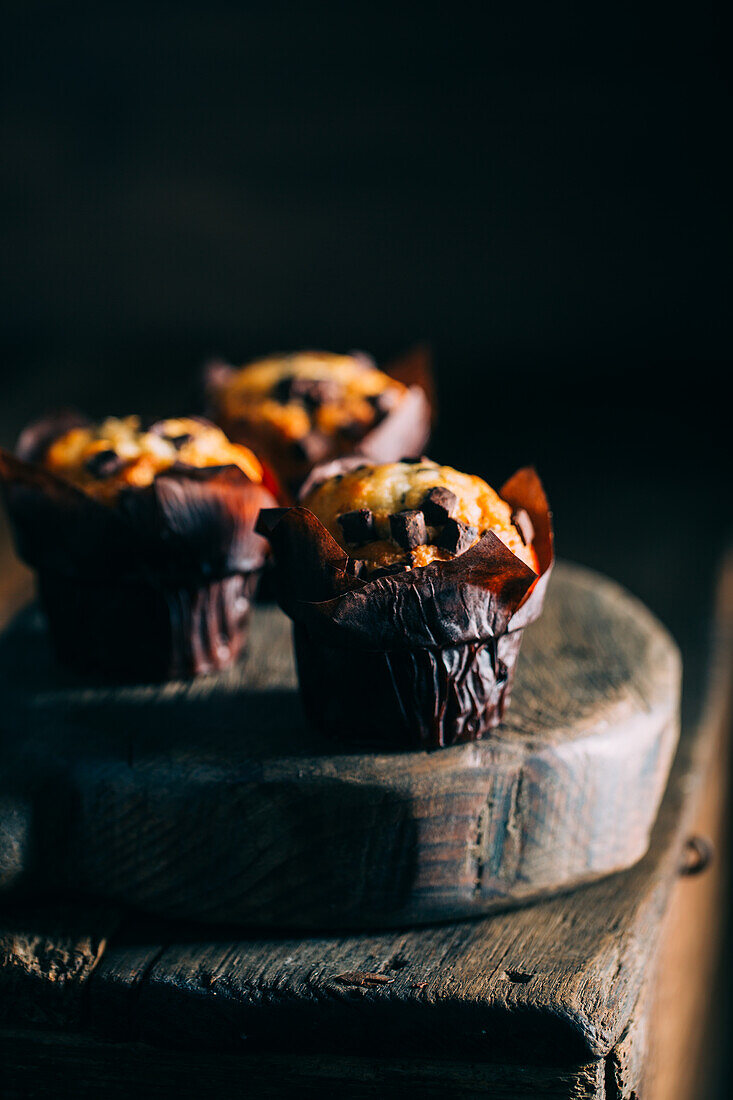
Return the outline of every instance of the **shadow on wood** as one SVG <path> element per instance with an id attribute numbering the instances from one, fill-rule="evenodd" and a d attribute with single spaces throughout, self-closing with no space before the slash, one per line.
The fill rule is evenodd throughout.
<path id="1" fill-rule="evenodd" d="M 12 887 L 77 891 L 131 904 L 163 916 L 274 927 L 379 927 L 478 915 L 575 886 L 634 864 L 646 851 L 678 733 L 679 657 L 668 635 L 638 601 L 601 576 L 567 565 L 557 569 L 543 618 L 528 630 L 518 670 L 513 704 L 504 724 L 486 741 L 434 752 L 370 753 L 342 750 L 306 727 L 296 694 L 288 622 L 276 608 L 257 609 L 250 652 L 244 665 L 221 676 L 161 686 L 118 687 L 81 681 L 52 666 L 39 616 L 29 611 L 8 630 L 0 647 L 1 687 L 7 699 L 3 728 L 6 849 L 16 852 Z"/>

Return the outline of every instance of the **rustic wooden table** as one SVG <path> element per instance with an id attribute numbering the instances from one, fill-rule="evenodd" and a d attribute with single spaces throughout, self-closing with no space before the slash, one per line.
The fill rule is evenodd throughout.
<path id="1" fill-rule="evenodd" d="M 184 1096 L 324 1094 L 526 1097 L 649 1097 L 666 1100 L 700 1097 L 720 929 L 726 734 L 729 719 L 733 574 L 722 570 L 714 629 L 707 647 L 703 640 L 713 616 L 704 608 L 680 640 L 686 665 L 681 742 L 648 854 L 635 868 L 579 890 L 517 911 L 411 931 L 339 935 L 244 936 L 240 930 L 163 923 L 139 917 L 118 906 L 67 899 L 17 901 L 0 915 L 0 1041 L 3 1097 L 66 1096 Z M 5 621 L 29 597 L 30 578 L 14 559 L 5 534 L 0 543 L 0 604 Z M 707 874 L 680 875 L 680 868 L 697 862 L 688 838 L 700 834 L 712 840 L 719 852 Z M 368 982 L 342 975 L 378 974 Z"/>
<path id="2" fill-rule="evenodd" d="M 629 586 L 672 631 L 682 651 L 684 666 L 682 736 L 649 851 L 636 867 L 581 889 L 513 912 L 405 932 L 270 936 L 142 918 L 127 907 L 70 898 L 30 898 L 0 907 L 0 1097 L 304 1095 L 425 1095 L 682 1100 L 706 1098 L 707 1053 L 713 1048 L 725 880 L 724 819 L 731 692 L 733 589 L 731 566 L 721 571 L 716 601 L 707 587 L 716 553 L 722 549 L 721 476 L 679 462 L 660 480 L 645 412 L 623 450 L 615 449 L 616 421 L 578 416 L 559 402 L 554 410 L 574 439 L 566 468 L 557 460 L 553 493 L 562 550 Z M 0 406 L 0 438 L 7 444 L 39 406 L 81 400 L 99 410 L 127 406 L 131 382 L 125 370 L 82 370 L 49 362 L 30 386 L 20 379 Z M 0 514 L 0 630 L 33 594 L 30 574 L 16 561 Z M 450 452 L 459 467 L 482 469 L 485 441 L 469 432 L 452 439 Z M 715 844 L 716 856 L 705 874 L 680 875 L 680 867 L 696 861 L 687 840 L 699 834 Z M 705 537 L 678 519 L 679 492 L 695 494 L 707 523 Z M 178 376 L 172 365 L 167 378 L 154 368 L 148 406 L 156 409 Z M 541 468 L 557 456 L 556 429 L 545 438 L 536 433 L 533 455 Z M 526 460 L 526 431 L 519 442 L 509 433 L 495 445 Z M 352 972 L 378 973 L 384 981 L 361 985 L 333 981 Z M 580 445 L 595 456 L 586 472 L 572 457 Z M 613 476 L 599 482 L 599 470 L 613 468 Z"/>

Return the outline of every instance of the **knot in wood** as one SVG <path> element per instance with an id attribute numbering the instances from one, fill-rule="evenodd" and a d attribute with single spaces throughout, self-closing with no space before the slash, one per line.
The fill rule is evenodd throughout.
<path id="1" fill-rule="evenodd" d="M 679 875 L 694 876 L 704 872 L 710 865 L 714 856 L 714 846 L 708 838 L 696 835 L 689 838 L 685 843 L 679 867 Z"/>

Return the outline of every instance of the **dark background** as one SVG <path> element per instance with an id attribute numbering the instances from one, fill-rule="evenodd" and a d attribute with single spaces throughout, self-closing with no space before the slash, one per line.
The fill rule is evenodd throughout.
<path id="1" fill-rule="evenodd" d="M 213 351 L 239 361 L 274 349 L 363 347 L 382 359 L 418 339 L 431 339 L 437 356 L 443 412 L 431 454 L 500 482 L 520 463 L 537 464 L 555 507 L 560 551 L 612 572 L 650 602 L 675 628 L 673 589 L 710 578 L 729 523 L 727 393 L 733 348 L 730 16 L 725 4 L 350 5 L 351 4 L 10 4 L 3 24 L 0 216 L 2 220 L 2 442 L 41 409 L 74 402 L 95 413 L 139 411 L 175 414 L 193 407 L 200 362 Z M 676 572 L 658 557 L 661 534 L 688 546 Z"/>
<path id="2" fill-rule="evenodd" d="M 382 358 L 421 338 L 432 340 L 439 370 L 442 414 L 431 455 L 501 482 L 519 463 L 536 462 L 554 504 L 560 552 L 612 573 L 648 602 L 680 638 L 686 600 L 707 600 L 730 520 L 730 428 L 732 189 L 730 18 L 725 4 L 594 3 L 505 5 L 197 4 L 5 4 L 0 62 L 2 101 L 0 209 L 2 246 L 0 442 L 9 443 L 24 421 L 43 409 L 73 402 L 95 413 L 180 412 L 192 408 L 200 360 L 214 351 L 239 361 L 273 349 L 362 347 Z M 700 676 L 692 649 L 687 680 Z"/>

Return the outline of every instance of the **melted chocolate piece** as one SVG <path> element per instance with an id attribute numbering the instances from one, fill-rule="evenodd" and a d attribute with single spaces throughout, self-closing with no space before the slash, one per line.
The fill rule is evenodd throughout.
<path id="1" fill-rule="evenodd" d="M 511 521 L 517 530 L 525 546 L 529 546 L 534 539 L 535 535 L 534 527 L 527 511 L 523 508 L 517 508 L 512 512 Z"/>
<path id="2" fill-rule="evenodd" d="M 385 416 L 395 408 L 399 401 L 401 396 L 399 391 L 391 387 L 369 397 L 369 401 L 380 416 Z"/>
<path id="3" fill-rule="evenodd" d="M 472 546 L 478 535 L 478 529 L 451 518 L 446 521 L 441 533 L 436 540 L 436 544 L 439 548 L 447 550 L 456 555 L 461 554 Z"/>
<path id="4" fill-rule="evenodd" d="M 392 539 L 405 549 L 410 550 L 424 544 L 427 540 L 425 517 L 422 511 L 416 510 L 406 510 L 389 515 L 390 530 Z"/>
<path id="5" fill-rule="evenodd" d="M 366 565 L 365 561 L 358 559 L 349 557 L 347 561 L 345 572 L 350 576 L 361 577 L 366 571 Z"/>
<path id="6" fill-rule="evenodd" d="M 376 532 L 373 513 L 368 509 L 361 509 L 341 514 L 337 519 L 342 529 L 345 541 L 351 545 L 360 545 L 373 540 L 377 537 Z"/>
<path id="7" fill-rule="evenodd" d="M 275 400 L 283 404 L 288 403 L 293 397 L 293 384 L 295 380 L 293 376 L 288 376 L 279 380 L 273 391 L 273 396 Z"/>
<path id="8" fill-rule="evenodd" d="M 293 448 L 297 457 L 310 463 L 315 464 L 324 459 L 328 453 L 330 448 L 329 441 L 321 432 L 313 431 L 293 442 Z"/>
<path id="9" fill-rule="evenodd" d="M 176 449 L 179 450 L 184 446 L 193 440 L 194 436 L 190 433 L 183 433 L 175 437 L 167 437 Z"/>
<path id="10" fill-rule="evenodd" d="M 114 450 L 108 449 L 107 450 L 96 452 L 85 462 L 85 469 L 95 478 L 102 480 L 112 477 L 116 474 L 124 467 L 125 462 Z"/>
<path id="11" fill-rule="evenodd" d="M 281 403 L 286 403 L 296 400 L 300 400 L 310 407 L 315 408 L 327 402 L 338 400 L 342 392 L 342 385 L 336 379 L 316 379 L 294 376 L 289 376 L 280 380 L 274 390 L 275 399 Z"/>
<path id="12" fill-rule="evenodd" d="M 361 421 L 356 420 L 340 426 L 339 431 L 341 435 L 350 440 L 356 441 L 361 440 L 371 426 Z"/>
<path id="13" fill-rule="evenodd" d="M 439 525 L 444 523 L 454 515 L 458 502 L 457 497 L 448 489 L 436 486 L 429 490 L 420 506 L 427 522 L 431 525 Z"/>

